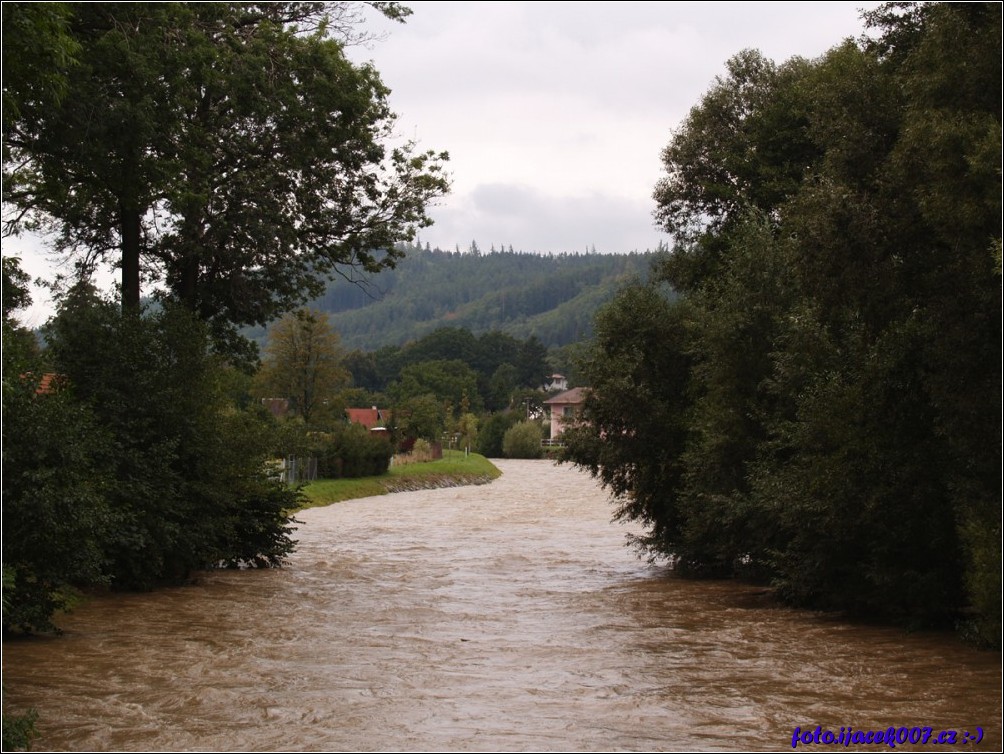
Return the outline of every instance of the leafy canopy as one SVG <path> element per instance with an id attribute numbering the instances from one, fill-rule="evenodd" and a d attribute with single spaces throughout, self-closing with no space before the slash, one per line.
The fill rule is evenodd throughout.
<path id="1" fill-rule="evenodd" d="M 915 625 L 963 620 L 983 642 L 1000 642 L 1001 172 L 1001 6 L 987 3 L 893 3 L 866 15 L 876 37 L 842 43 L 814 62 L 795 59 L 778 66 L 754 51 L 740 53 L 691 112 L 662 154 L 666 174 L 655 190 L 657 220 L 678 242 L 647 284 L 626 289 L 597 319 L 597 342 L 582 366 L 592 390 L 586 408 L 592 423 L 568 433 L 568 456 L 597 475 L 621 498 L 620 514 L 651 526 L 641 545 L 692 572 L 765 577 L 791 602 L 881 617 Z M 683 295 L 677 302 L 659 294 L 667 282 Z"/>
<path id="2" fill-rule="evenodd" d="M 271 327 L 261 371 L 258 376 L 259 390 L 264 396 L 284 398 L 290 400 L 290 409 L 309 424 L 334 398 L 339 389 L 348 381 L 349 374 L 343 367 L 338 334 L 330 327 L 326 315 L 315 310 L 302 309 L 286 315 Z"/>
<path id="3" fill-rule="evenodd" d="M 393 245 L 431 223 L 426 206 L 448 190 L 443 153 L 418 152 L 412 142 L 392 147 L 394 118 L 387 101 L 389 93 L 372 66 L 351 64 L 336 33 L 345 29 L 344 3 L 62 3 L 50 14 L 67 19 L 65 35 L 52 44 L 50 26 L 34 20 L 31 4 L 4 4 L 4 19 L 59 53 L 73 58 L 53 84 L 38 67 L 18 66 L 9 85 L 5 75 L 6 198 L 14 209 L 4 226 L 7 233 L 35 226 L 58 230 L 57 249 L 77 254 L 84 274 L 103 261 L 122 268 L 122 305 L 137 309 L 143 279 L 232 337 L 235 326 L 267 322 L 322 292 L 324 279 L 353 267 L 372 272 L 394 265 L 400 254 Z M 407 12 L 395 3 L 376 3 L 377 9 L 400 20 Z M 60 96 L 34 97 L 40 85 Z M 6 123 L 8 98 L 15 116 Z"/>

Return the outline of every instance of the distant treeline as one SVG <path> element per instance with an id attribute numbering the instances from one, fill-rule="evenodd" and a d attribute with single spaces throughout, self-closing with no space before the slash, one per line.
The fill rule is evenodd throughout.
<path id="1" fill-rule="evenodd" d="M 405 255 L 394 269 L 382 271 L 377 277 L 350 280 L 337 277 L 311 306 L 327 313 L 345 348 L 373 351 L 388 345 L 403 345 L 445 326 L 463 328 L 476 334 L 497 331 L 522 339 L 534 336 L 546 347 L 562 346 L 590 337 L 594 314 L 624 283 L 647 275 L 653 252 L 618 254 L 572 254 L 546 255 L 511 251 L 477 252 L 454 252 L 415 245 L 400 246 Z M 264 330 L 250 331 L 251 337 L 263 343 Z"/>
<path id="2" fill-rule="evenodd" d="M 428 392 L 457 406 L 466 398 L 470 410 L 492 412 L 508 408 L 515 392 L 524 389 L 539 390 L 545 382 L 550 370 L 547 350 L 534 336 L 522 341 L 502 332 L 491 332 L 476 336 L 463 328 L 441 328 L 403 347 L 386 346 L 374 352 L 354 351 L 346 355 L 343 363 L 351 375 L 353 387 L 376 394 L 387 393 L 396 401 Z"/>

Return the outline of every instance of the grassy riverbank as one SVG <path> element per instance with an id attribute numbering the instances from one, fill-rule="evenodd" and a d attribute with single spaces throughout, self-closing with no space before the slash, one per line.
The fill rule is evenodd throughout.
<path id="1" fill-rule="evenodd" d="M 473 453 L 466 455 L 460 451 L 445 450 L 443 459 L 432 461 L 394 465 L 387 473 L 379 476 L 348 479 L 322 479 L 306 485 L 303 490 L 306 499 L 300 509 L 322 506 L 347 500 L 410 490 L 460 486 L 472 484 L 484 484 L 500 476 L 501 472 L 483 456 Z"/>

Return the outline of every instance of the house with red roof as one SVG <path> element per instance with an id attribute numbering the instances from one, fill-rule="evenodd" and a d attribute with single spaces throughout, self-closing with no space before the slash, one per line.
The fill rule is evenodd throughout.
<path id="1" fill-rule="evenodd" d="M 382 410 L 375 406 L 370 408 L 346 408 L 345 412 L 349 422 L 359 424 L 363 426 L 368 430 L 372 432 L 387 432 L 386 426 L 389 422 L 393 413 L 388 410 Z"/>
<path id="2" fill-rule="evenodd" d="M 55 393 L 58 389 L 64 385 L 66 380 L 65 376 L 50 372 L 50 373 L 42 373 L 35 390 L 36 395 L 47 395 Z M 29 372 L 20 374 L 21 380 L 29 380 L 34 379 L 34 374 Z"/>

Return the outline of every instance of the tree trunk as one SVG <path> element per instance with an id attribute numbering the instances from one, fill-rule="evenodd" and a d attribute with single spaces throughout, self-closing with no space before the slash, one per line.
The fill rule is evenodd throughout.
<path id="1" fill-rule="evenodd" d="M 188 310 L 198 313 L 198 300 L 197 296 L 198 286 L 199 263 L 198 259 L 192 256 L 186 256 L 181 262 L 181 266 L 177 294 L 180 301 Z"/>
<path id="2" fill-rule="evenodd" d="M 141 220 L 139 209 L 127 208 L 124 204 L 120 207 L 121 229 L 121 304 L 124 312 L 138 312 L 140 307 L 140 256 Z"/>

